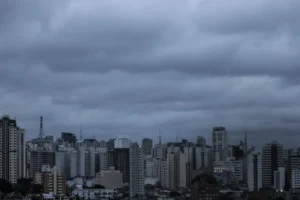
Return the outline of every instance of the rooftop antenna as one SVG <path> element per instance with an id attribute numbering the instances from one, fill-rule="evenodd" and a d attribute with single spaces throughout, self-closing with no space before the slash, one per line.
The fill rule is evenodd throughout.
<path id="1" fill-rule="evenodd" d="M 39 137 L 42 138 L 44 137 L 43 122 L 43 116 L 40 116 L 40 128 Z"/>
<path id="2" fill-rule="evenodd" d="M 159 144 L 161 144 L 161 129 L 159 129 Z"/>
<path id="3" fill-rule="evenodd" d="M 177 143 L 178 141 L 178 140 L 180 137 L 180 133 L 181 132 L 177 131 L 176 140 Z"/>
<path id="4" fill-rule="evenodd" d="M 80 141 L 82 141 L 82 129 L 80 125 Z"/>
<path id="5" fill-rule="evenodd" d="M 95 139 L 95 134 L 93 132 L 93 139 Z"/>
<path id="6" fill-rule="evenodd" d="M 244 140 L 245 150 L 247 151 L 248 150 L 247 143 L 247 133 L 245 131 L 245 136 Z"/>

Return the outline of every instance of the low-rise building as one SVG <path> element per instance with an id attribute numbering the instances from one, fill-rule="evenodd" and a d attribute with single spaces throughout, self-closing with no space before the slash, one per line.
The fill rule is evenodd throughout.
<path id="1" fill-rule="evenodd" d="M 79 198 L 83 198 L 87 200 L 89 199 L 91 200 L 103 198 L 113 198 L 113 197 L 116 192 L 116 190 L 112 189 L 76 189 L 72 191 L 72 195 L 74 196 L 78 196 Z"/>
<path id="2" fill-rule="evenodd" d="M 243 165 L 242 160 L 229 160 L 227 161 L 217 161 L 213 163 L 213 167 L 214 173 L 220 173 L 229 172 L 230 178 L 232 180 L 240 181 L 243 180 Z"/>
<path id="3" fill-rule="evenodd" d="M 105 187 L 105 188 L 112 189 L 121 188 L 123 185 L 123 175 L 119 170 L 115 170 L 115 168 L 114 167 L 110 167 L 109 170 L 103 170 L 96 174 L 96 178 L 95 182 L 97 185 L 101 185 Z"/>

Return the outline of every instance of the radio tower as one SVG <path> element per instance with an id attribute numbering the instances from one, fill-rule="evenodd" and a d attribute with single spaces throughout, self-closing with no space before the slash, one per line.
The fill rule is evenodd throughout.
<path id="1" fill-rule="evenodd" d="M 82 141 L 83 140 L 82 135 L 82 129 L 80 125 L 80 141 Z"/>
<path id="2" fill-rule="evenodd" d="M 159 144 L 161 144 L 161 130 L 159 128 Z"/>
<path id="3" fill-rule="evenodd" d="M 42 138 L 44 137 L 43 122 L 43 118 L 44 117 L 40 116 L 40 128 L 39 137 Z"/>

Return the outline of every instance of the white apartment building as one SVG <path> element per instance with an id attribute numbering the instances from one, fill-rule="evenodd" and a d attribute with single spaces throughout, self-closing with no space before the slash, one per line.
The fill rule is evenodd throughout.
<path id="1" fill-rule="evenodd" d="M 292 170 L 291 175 L 291 187 L 293 191 L 298 190 L 300 190 L 300 169 L 295 169 L 297 170 Z"/>
<path id="2" fill-rule="evenodd" d="M 100 171 L 103 170 L 108 170 L 109 166 L 108 165 L 108 149 L 106 148 L 97 148 L 96 151 L 96 155 L 99 156 L 99 167 Z"/>
<path id="3" fill-rule="evenodd" d="M 212 156 L 213 162 L 218 161 L 226 161 L 228 156 L 228 136 L 225 127 L 215 127 L 213 128 L 212 137 Z"/>
<path id="4" fill-rule="evenodd" d="M 145 181 L 144 166 L 144 155 L 143 148 L 136 143 L 133 143 L 130 147 L 129 153 L 130 163 L 130 197 L 133 197 L 137 195 L 140 196 L 144 196 L 145 194 L 144 185 Z"/>
<path id="5" fill-rule="evenodd" d="M 167 157 L 167 145 L 163 144 L 159 144 L 155 145 L 155 146 L 153 150 L 153 157 L 155 158 L 162 159 L 166 159 Z"/>
<path id="6" fill-rule="evenodd" d="M 174 148 L 173 147 L 173 151 L 169 151 L 167 155 L 167 159 L 166 163 L 167 165 L 166 172 L 167 170 L 166 183 L 166 188 L 170 189 L 174 189 L 185 188 L 189 185 L 190 178 L 189 174 L 191 174 L 189 162 L 189 154 L 184 152 L 181 152 L 180 149 Z"/>
<path id="7" fill-rule="evenodd" d="M 86 200 L 95 200 L 103 198 L 113 198 L 113 197 L 116 192 L 116 190 L 110 189 L 85 189 L 79 188 L 81 189 L 75 189 L 72 191 L 72 195 L 75 196 L 79 195 L 77 196 L 80 198 L 82 198 Z"/>
<path id="8" fill-rule="evenodd" d="M 273 141 L 273 142 L 265 144 L 262 150 L 262 187 L 271 187 L 271 189 L 274 185 L 274 171 L 278 170 L 279 167 L 284 167 L 283 148 L 283 146 L 276 141 Z"/>
<path id="9" fill-rule="evenodd" d="M 132 141 L 128 138 L 130 137 L 122 136 L 117 136 L 117 137 L 114 142 L 114 148 L 130 148 L 131 142 Z"/>
<path id="10" fill-rule="evenodd" d="M 78 174 L 79 176 L 79 161 L 78 154 L 76 150 L 72 150 L 74 151 L 69 152 L 69 159 L 70 165 L 69 172 L 70 178 L 73 178 L 77 176 Z"/>
<path id="11" fill-rule="evenodd" d="M 158 178 L 160 181 L 163 188 L 167 188 L 168 186 L 167 187 L 168 172 L 169 172 L 168 168 L 168 164 L 166 160 L 160 159 L 156 161 L 154 168 L 154 177 Z"/>
<path id="12" fill-rule="evenodd" d="M 0 177 L 12 183 L 16 183 L 19 178 L 26 176 L 25 163 L 25 145 L 24 140 L 25 130 L 18 127 L 15 119 L 11 119 L 9 115 L 5 115 L 0 118 Z"/>
<path id="13" fill-rule="evenodd" d="M 279 167 L 278 170 L 274 171 L 274 189 L 282 191 L 284 190 L 285 182 L 285 167 Z"/>
<path id="14" fill-rule="evenodd" d="M 155 172 L 155 168 L 157 160 L 151 157 L 147 156 L 145 158 L 145 177 L 148 178 L 155 178 L 156 176 Z"/>
<path id="15" fill-rule="evenodd" d="M 79 151 L 78 149 L 79 155 L 79 175 L 85 177 L 95 177 L 95 148 L 93 147 L 79 147 Z"/>
<path id="16" fill-rule="evenodd" d="M 251 191 L 258 191 L 261 187 L 262 189 L 262 156 L 261 152 L 251 151 L 247 156 L 247 163 L 248 167 L 247 168 L 247 184 L 250 192 Z"/>
<path id="17" fill-rule="evenodd" d="M 230 175 L 230 179 L 238 181 L 243 180 L 243 165 L 242 160 L 227 160 L 229 161 L 224 161 L 214 162 L 213 165 L 213 169 L 215 173 L 221 173 L 228 172 Z"/>
<path id="18" fill-rule="evenodd" d="M 27 177 L 26 172 L 26 158 L 25 141 L 25 129 L 18 128 L 17 133 L 17 168 L 17 179 L 21 178 L 22 177 Z"/>
<path id="19" fill-rule="evenodd" d="M 68 164 L 70 163 L 68 157 L 67 151 L 63 150 L 60 150 L 55 152 L 55 166 L 56 166 L 58 171 L 60 172 L 58 173 L 62 173 L 67 174 L 68 170 Z"/>

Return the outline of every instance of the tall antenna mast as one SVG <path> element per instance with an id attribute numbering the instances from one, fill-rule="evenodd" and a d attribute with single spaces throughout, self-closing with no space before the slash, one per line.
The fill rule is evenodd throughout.
<path id="1" fill-rule="evenodd" d="M 246 152 L 248 150 L 247 143 L 247 133 L 245 131 L 245 137 L 244 141 L 245 140 L 244 142 L 245 144 L 244 143 L 245 147 Z"/>
<path id="2" fill-rule="evenodd" d="M 82 141 L 82 129 L 80 125 L 80 141 Z"/>
<path id="3" fill-rule="evenodd" d="M 161 129 L 159 129 L 159 144 L 161 144 Z"/>
<path id="4" fill-rule="evenodd" d="M 180 133 L 181 132 L 177 131 L 176 138 L 176 142 L 178 142 L 178 140 L 180 137 Z"/>
<path id="5" fill-rule="evenodd" d="M 43 118 L 44 117 L 40 116 L 40 128 L 39 137 L 42 138 L 44 137 L 43 122 Z"/>

